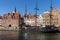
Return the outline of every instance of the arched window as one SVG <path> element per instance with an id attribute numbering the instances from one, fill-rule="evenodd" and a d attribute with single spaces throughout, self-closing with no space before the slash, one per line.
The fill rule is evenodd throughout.
<path id="1" fill-rule="evenodd" d="M 9 24 L 9 27 L 11 27 L 11 24 Z"/>

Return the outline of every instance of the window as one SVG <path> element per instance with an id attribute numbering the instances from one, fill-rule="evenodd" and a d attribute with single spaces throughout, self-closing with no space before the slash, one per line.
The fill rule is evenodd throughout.
<path id="1" fill-rule="evenodd" d="M 9 24 L 9 27 L 11 27 L 11 24 Z"/>

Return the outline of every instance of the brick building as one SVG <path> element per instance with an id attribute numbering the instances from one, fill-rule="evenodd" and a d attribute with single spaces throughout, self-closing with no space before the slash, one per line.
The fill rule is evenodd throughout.
<path id="1" fill-rule="evenodd" d="M 19 12 L 16 11 L 16 7 L 12 13 L 4 14 L 2 17 L 2 26 L 6 28 L 13 27 L 11 28 L 17 29 L 20 25 L 20 17 L 21 17 Z"/>

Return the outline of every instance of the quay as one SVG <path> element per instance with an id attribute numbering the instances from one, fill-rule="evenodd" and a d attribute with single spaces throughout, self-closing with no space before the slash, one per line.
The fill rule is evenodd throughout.
<path id="1" fill-rule="evenodd" d="M 58 33 L 59 32 L 60 34 L 60 28 L 54 26 L 50 26 L 49 28 L 49 26 L 43 27 L 37 26 L 39 27 L 35 26 L 37 27 L 33 26 L 31 26 L 25 27 L 27 26 L 22 26 L 22 28 L 15 29 L 11 27 L 9 28 L 0 27 L 0 31 L 16 31 L 29 32 L 49 32 L 49 33 L 53 32 L 53 33 L 57 32 Z"/>

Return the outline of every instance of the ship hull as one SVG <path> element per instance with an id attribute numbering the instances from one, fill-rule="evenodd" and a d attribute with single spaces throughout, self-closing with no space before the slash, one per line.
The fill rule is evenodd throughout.
<path id="1" fill-rule="evenodd" d="M 41 32 L 48 33 L 60 33 L 59 29 L 57 29 L 59 28 L 53 25 L 49 25 L 43 28 L 41 28 Z"/>

